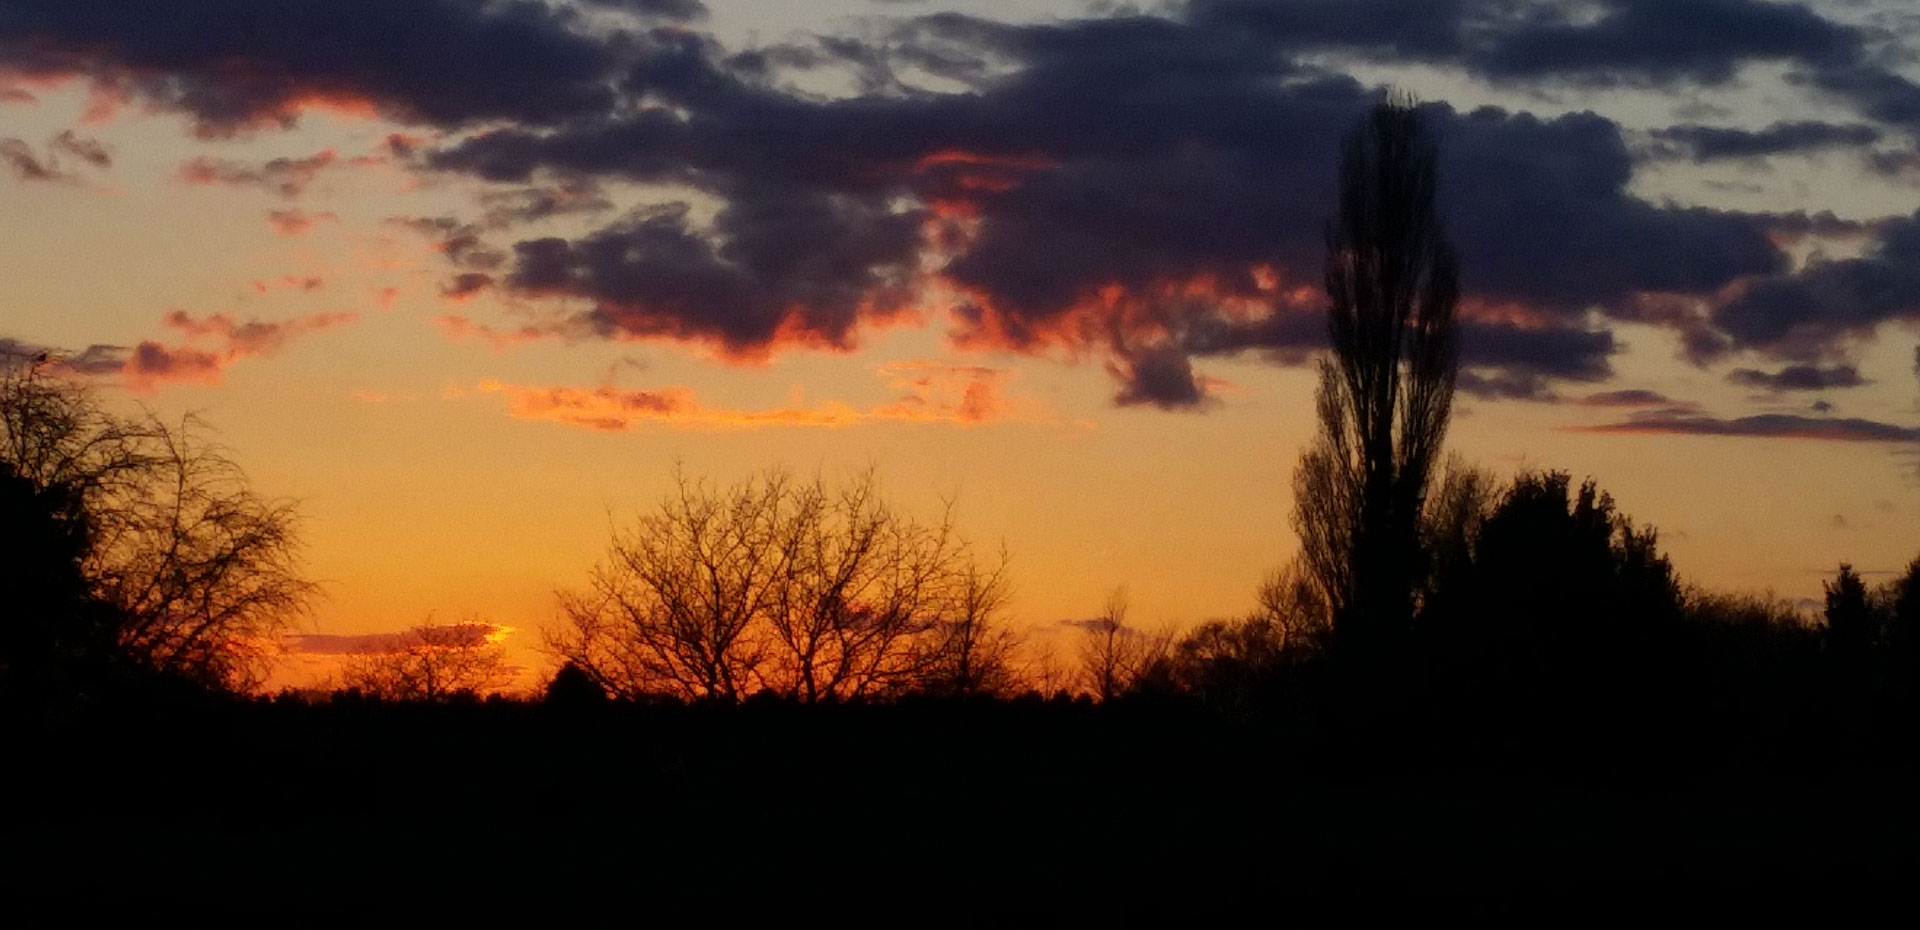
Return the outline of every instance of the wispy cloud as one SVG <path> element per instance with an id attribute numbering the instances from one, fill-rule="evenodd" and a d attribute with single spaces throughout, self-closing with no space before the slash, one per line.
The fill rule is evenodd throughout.
<path id="1" fill-rule="evenodd" d="M 145 391 L 165 382 L 219 383 L 227 367 L 240 359 L 270 355 L 279 351 L 290 341 L 302 335 L 357 321 L 356 313 L 321 313 L 280 322 L 240 321 L 224 313 L 197 318 L 181 311 L 173 311 L 163 320 L 167 327 L 180 333 L 185 342 L 171 346 L 154 340 L 141 341 L 131 352 L 122 369 L 130 386 Z"/>
<path id="2" fill-rule="evenodd" d="M 296 209 L 268 211 L 268 222 L 279 235 L 290 237 L 296 237 L 306 234 L 321 222 L 338 221 L 338 215 L 330 211 L 308 212 Z"/>
<path id="3" fill-rule="evenodd" d="M 515 630 L 511 627 L 477 620 L 451 624 L 421 625 L 398 631 L 355 634 L 296 634 L 287 638 L 286 645 L 289 652 L 310 655 L 333 656 L 370 655 L 396 652 L 426 644 L 439 648 L 468 648 L 498 644 Z"/>
<path id="4" fill-rule="evenodd" d="M 780 426 L 841 427 L 878 422 L 935 423 L 974 425 L 1006 420 L 1039 420 L 1034 405 L 1008 396 L 1003 388 L 1009 373 L 1000 369 L 925 361 L 910 361 L 885 364 L 877 372 L 897 394 L 892 401 L 863 408 L 837 401 L 753 409 L 715 406 L 702 403 L 691 388 L 682 386 L 637 390 L 612 386 L 588 387 L 515 385 L 490 380 L 479 383 L 478 390 L 506 396 L 510 415 L 518 419 L 543 420 L 604 431 L 624 431 L 646 423 L 686 429 L 733 429 Z"/>
<path id="5" fill-rule="evenodd" d="M 1594 426 L 1572 427 L 1573 431 L 1603 433 L 1669 434 L 1803 439 L 1854 442 L 1908 443 L 1920 442 L 1920 429 L 1859 418 L 1813 417 L 1791 414 L 1765 414 L 1729 419 L 1723 419 L 1680 410 L 1668 409 L 1630 417 L 1622 422 Z"/>

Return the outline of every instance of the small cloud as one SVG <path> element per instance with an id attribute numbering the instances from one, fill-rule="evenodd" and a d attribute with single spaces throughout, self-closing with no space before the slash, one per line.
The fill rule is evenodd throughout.
<path id="1" fill-rule="evenodd" d="M 135 390 L 148 390 L 163 382 L 219 383 L 227 366 L 242 359 L 274 354 L 296 337 L 358 320 L 357 313 L 322 313 L 280 322 L 238 321 L 222 313 L 199 318 L 174 310 L 162 322 L 183 335 L 186 344 L 170 346 L 154 340 L 141 341 L 121 369 Z"/>
<path id="2" fill-rule="evenodd" d="M 470 621 L 455 624 L 439 625 L 421 625 L 394 632 L 355 634 L 296 634 L 287 638 L 288 652 L 309 655 L 342 656 L 387 654 L 425 645 L 437 648 L 471 648 L 498 644 L 515 631 L 513 627 L 484 622 Z"/>
<path id="3" fill-rule="evenodd" d="M 1853 365 L 1840 365 L 1826 368 L 1810 365 L 1794 365 L 1772 372 L 1750 369 L 1735 369 L 1726 378 L 1733 383 L 1775 392 L 1796 391 L 1813 391 L 1861 386 L 1871 382 L 1861 376 Z"/>
<path id="4" fill-rule="evenodd" d="M 1463 393 L 1485 400 L 1509 400 L 1554 403 L 1561 399 L 1552 390 L 1545 379 L 1538 374 L 1522 371 L 1495 371 L 1485 374 L 1468 369 L 1459 371 L 1456 376 L 1456 387 Z"/>
<path id="5" fill-rule="evenodd" d="M 440 293 L 443 298 L 456 302 L 463 303 L 472 299 L 481 293 L 493 287 L 495 282 L 493 276 L 480 272 L 467 272 L 456 276 L 440 288 Z"/>
<path id="6" fill-rule="evenodd" d="M 70 176 L 60 171 L 50 158 L 44 158 L 35 153 L 31 146 L 17 138 L 0 138 L 0 164 L 4 164 L 19 180 L 28 181 L 57 182 L 71 180 Z"/>
<path id="7" fill-rule="evenodd" d="M 324 279 L 317 277 L 303 277 L 291 275 L 284 275 L 273 279 L 256 279 L 250 282 L 252 289 L 259 294 L 265 294 L 277 289 L 294 290 L 305 292 L 319 291 L 325 287 Z"/>
<path id="8" fill-rule="evenodd" d="M 309 213 L 296 209 L 268 211 L 269 224 L 282 236 L 293 237 L 304 235 L 322 221 L 338 221 L 338 216 L 332 212 Z"/>
<path id="9" fill-rule="evenodd" d="M 97 168 L 109 168 L 112 161 L 110 148 L 97 140 L 80 136 L 70 129 L 57 134 L 50 143 L 50 149 L 71 155 Z"/>
<path id="10" fill-rule="evenodd" d="M 301 158 L 277 158 L 256 164 L 206 157 L 197 157 L 183 164 L 180 171 L 181 179 L 189 184 L 259 187 L 291 200 L 301 195 L 317 178 L 320 172 L 339 163 L 340 159 L 334 150 L 329 149 Z"/>
<path id="11" fill-rule="evenodd" d="M 1578 401 L 1579 405 L 1601 407 L 1691 407 L 1695 405 L 1690 402 L 1675 401 L 1657 392 L 1640 389 L 1629 389 L 1596 393 L 1587 395 Z"/>
<path id="12" fill-rule="evenodd" d="M 512 330 L 503 330 L 494 328 L 457 314 L 443 314 L 434 321 L 448 339 L 455 341 L 474 339 L 485 342 L 497 352 L 513 346 L 559 335 L 555 330 L 529 324 Z"/>

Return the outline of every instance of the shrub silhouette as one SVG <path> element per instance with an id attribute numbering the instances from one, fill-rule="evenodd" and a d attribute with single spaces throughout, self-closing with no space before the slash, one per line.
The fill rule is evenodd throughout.
<path id="1" fill-rule="evenodd" d="M 575 708 L 607 703 L 606 690 L 582 667 L 572 662 L 563 664 L 548 683 L 544 693 L 544 699 L 547 704 L 557 707 Z"/>

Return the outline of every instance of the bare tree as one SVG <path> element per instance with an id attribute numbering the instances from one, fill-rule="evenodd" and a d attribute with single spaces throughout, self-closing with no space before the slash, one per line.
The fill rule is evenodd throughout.
<path id="1" fill-rule="evenodd" d="M 922 524 L 893 511 L 880 497 L 876 474 L 870 469 L 830 492 L 819 480 L 796 489 L 790 519 L 781 529 L 795 552 L 767 615 L 771 660 L 763 673 L 773 689 L 804 701 L 857 698 L 907 690 L 917 685 L 939 660 L 939 629 L 964 608 L 968 567 L 966 547 L 954 532 L 950 509 L 936 524 Z"/>
<path id="2" fill-rule="evenodd" d="M 1346 140 L 1342 160 L 1338 216 L 1329 224 L 1326 274 L 1332 354 L 1321 363 L 1317 404 L 1319 432 L 1296 472 L 1296 523 L 1308 566 L 1334 612 L 1336 640 L 1346 648 L 1370 652 L 1397 640 L 1411 623 L 1415 586 L 1420 576 L 1419 519 L 1449 418 L 1457 361 L 1454 315 L 1457 292 L 1455 261 L 1435 208 L 1436 154 L 1410 101 L 1388 100 L 1379 104 Z"/>
<path id="3" fill-rule="evenodd" d="M 1125 588 L 1117 588 L 1110 595 L 1100 615 L 1078 624 L 1082 632 L 1079 653 L 1082 685 L 1102 702 L 1131 691 L 1145 674 L 1167 656 L 1174 639 L 1172 631 L 1147 632 L 1128 625 L 1125 621 L 1130 608 Z"/>
<path id="4" fill-rule="evenodd" d="M 692 480 L 675 468 L 676 490 L 631 530 L 615 533 L 608 560 L 594 570 L 587 593 L 561 593 L 561 604 L 571 627 L 549 640 L 550 650 L 586 671 L 614 695 L 630 698 L 653 694 L 733 700 L 753 690 L 765 658 L 765 645 L 749 634 L 756 621 L 763 618 L 795 558 L 797 539 L 780 537 L 781 508 L 790 506 L 789 478 L 777 472 L 723 491 Z"/>
<path id="5" fill-rule="evenodd" d="M 922 687 L 926 692 L 960 697 L 1009 695 L 1017 691 L 1024 680 L 1015 658 L 1022 641 L 1017 633 L 1000 623 L 997 616 L 1010 598 L 1005 552 L 991 568 L 969 563 L 964 570 L 950 616 L 941 621 L 936 631 L 934 660 Z"/>
<path id="6" fill-rule="evenodd" d="M 832 489 L 819 477 L 803 484 L 776 470 L 722 490 L 675 472 L 676 491 L 632 531 L 616 534 L 609 560 L 595 570 L 588 593 L 561 595 L 569 627 L 550 639 L 551 651 L 582 668 L 616 696 L 663 694 L 692 699 L 733 700 L 765 690 L 809 702 L 893 694 L 917 687 L 941 663 L 945 625 L 993 601 L 948 513 L 935 523 L 921 523 L 893 510 L 882 499 L 871 469 Z"/>
<path id="7" fill-rule="evenodd" d="M 499 627 L 471 618 L 447 626 L 430 620 L 399 635 L 385 648 L 350 656 L 342 672 L 342 685 L 387 700 L 440 703 L 463 693 L 481 695 L 509 685 L 514 671 L 507 663 L 503 646 L 496 639 Z"/>
<path id="8" fill-rule="evenodd" d="M 1030 689 L 1048 698 L 1074 691 L 1082 676 L 1074 665 L 1061 657 L 1060 652 L 1053 641 L 1043 641 L 1028 648 L 1023 677 Z"/>
<path id="9" fill-rule="evenodd" d="M 1278 649 L 1296 655 L 1312 654 L 1326 648 L 1331 628 L 1331 614 L 1328 604 L 1302 560 L 1298 558 L 1269 573 L 1258 590 L 1258 609 L 1249 620 L 1270 630 L 1266 638 L 1277 644 Z"/>
<path id="10" fill-rule="evenodd" d="M 173 428 L 151 416 L 132 418 L 110 414 L 83 385 L 50 372 L 45 358 L 0 370 L 0 464 L 40 494 L 58 498 L 83 541 L 81 567 L 90 601 L 103 611 L 111 628 L 100 645 L 114 655 L 94 656 L 215 687 L 240 688 L 254 684 L 268 661 L 274 636 L 300 612 L 315 589 L 297 570 L 296 516 L 290 503 L 259 497 L 225 452 L 202 437 L 206 427 L 191 416 Z"/>

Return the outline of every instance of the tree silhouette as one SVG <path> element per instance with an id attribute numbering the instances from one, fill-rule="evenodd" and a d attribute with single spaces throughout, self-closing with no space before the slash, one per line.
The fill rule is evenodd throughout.
<path id="1" fill-rule="evenodd" d="M 1657 551 L 1657 534 L 1650 528 L 1637 528 L 1590 479 L 1573 491 L 1567 472 L 1525 473 L 1516 478 L 1474 535 L 1468 568 L 1448 579 L 1453 587 L 1436 590 L 1436 598 L 1447 602 L 1447 615 L 1434 618 L 1447 626 L 1436 635 L 1456 635 L 1469 631 L 1478 638 L 1510 648 L 1539 649 L 1565 660 L 1574 653 L 1595 654 L 1628 639 L 1645 640 L 1636 630 L 1663 632 L 1678 615 L 1681 597 L 1669 561 Z"/>
<path id="2" fill-rule="evenodd" d="M 1454 315 L 1457 292 L 1455 259 L 1442 231 L 1435 202 L 1436 154 L 1411 101 L 1392 99 L 1379 103 L 1346 140 L 1341 164 L 1338 214 L 1328 226 L 1325 283 L 1330 300 L 1329 327 L 1332 354 L 1321 362 L 1316 406 L 1320 430 L 1295 474 L 1296 523 L 1308 565 L 1332 608 L 1337 650 L 1372 655 L 1404 638 L 1413 616 L 1415 587 L 1421 573 L 1420 516 L 1449 418 L 1457 361 Z"/>
<path id="3" fill-rule="evenodd" d="M 1887 598 L 1889 602 L 1888 637 L 1900 674 L 1905 677 L 1909 688 L 1920 689 L 1920 558 L 1915 558 L 1907 567 L 1904 573 L 1890 584 Z"/>
<path id="4" fill-rule="evenodd" d="M 548 683 L 544 691 L 544 699 L 548 704 L 559 707 L 573 707 L 590 706 L 605 703 L 607 696 L 605 690 L 585 669 L 574 663 L 568 662 L 563 664 Z"/>
<path id="5" fill-rule="evenodd" d="M 274 635 L 302 608 L 314 589 L 297 572 L 295 518 L 291 505 L 258 497 L 237 465 L 201 437 L 202 426 L 190 417 L 174 428 L 151 417 L 127 418 L 108 413 L 83 385 L 49 373 L 49 363 L 37 361 L 0 370 L 0 459 L 15 507 L 39 508 L 41 526 L 63 565 L 77 548 L 86 610 L 57 617 L 33 606 L 39 617 L 11 622 L 62 626 L 66 630 L 39 640 L 84 649 L 87 661 L 224 688 L 245 687 L 264 669 Z M 17 570 L 43 556 L 10 553 Z"/>
<path id="6" fill-rule="evenodd" d="M 1871 647 L 1876 637 L 1874 618 L 1865 583 L 1849 563 L 1841 563 L 1835 580 L 1824 583 L 1827 648 L 1837 656 L 1858 657 Z"/>
<path id="7" fill-rule="evenodd" d="M 734 700 L 765 691 L 807 702 L 871 697 L 917 690 L 932 676 L 952 673 L 952 624 L 960 623 L 978 648 L 1001 596 L 996 578 L 976 572 L 969 549 L 954 530 L 950 512 L 934 524 L 916 521 L 884 504 L 871 470 L 833 488 L 820 479 L 800 483 L 773 470 L 723 490 L 676 472 L 676 490 L 632 530 L 616 534 L 609 559 L 594 571 L 589 592 L 562 595 L 569 626 L 550 640 L 550 649 L 620 696 L 668 695 L 688 699 Z M 968 679 L 979 670 L 979 652 L 970 652 Z"/>
<path id="8" fill-rule="evenodd" d="M 963 571 L 951 613 L 940 621 L 934 632 L 934 658 L 923 677 L 922 690 L 929 694 L 953 697 L 1008 696 L 1019 690 L 1022 680 L 1014 658 L 1022 639 L 998 621 L 997 616 L 1010 598 L 1007 576 L 1007 559 L 1003 552 L 999 562 L 989 569 L 970 563 Z"/>
<path id="9" fill-rule="evenodd" d="M 1173 643 L 1171 631 L 1150 633 L 1128 625 L 1129 600 L 1125 588 L 1117 588 L 1110 595 L 1100 615 L 1077 624 L 1082 633 L 1078 651 L 1081 685 L 1098 700 L 1107 701 L 1133 690 L 1146 676 L 1164 662 Z"/>
<path id="10" fill-rule="evenodd" d="M 462 695 L 481 695 L 505 686 L 512 681 L 512 669 L 507 665 L 504 648 L 492 639 L 495 626 L 471 619 L 446 626 L 432 621 L 406 631 L 384 649 L 349 656 L 341 677 L 344 686 L 384 700 L 444 703 Z"/>

